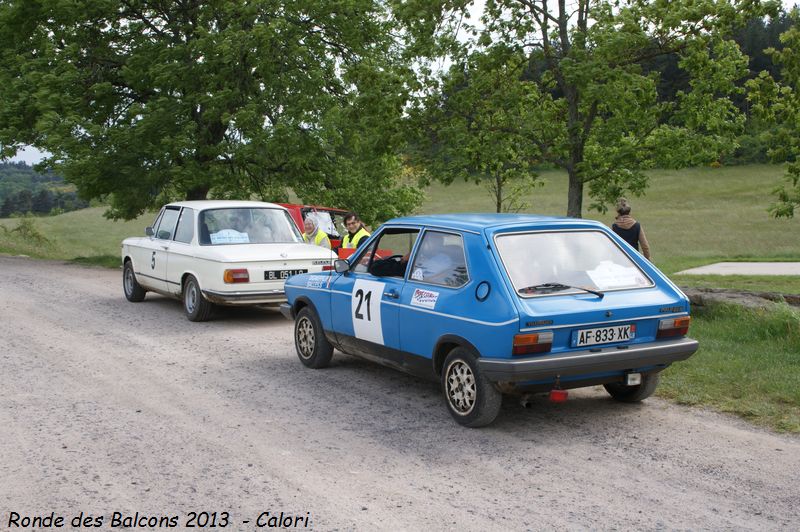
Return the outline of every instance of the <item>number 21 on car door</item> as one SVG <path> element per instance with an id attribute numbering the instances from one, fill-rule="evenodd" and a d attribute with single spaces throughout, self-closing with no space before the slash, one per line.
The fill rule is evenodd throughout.
<path id="1" fill-rule="evenodd" d="M 353 287 L 351 303 L 351 313 L 354 331 L 356 338 L 383 345 L 384 343 L 381 321 L 381 300 L 385 284 L 380 282 L 365 280 L 357 280 Z"/>

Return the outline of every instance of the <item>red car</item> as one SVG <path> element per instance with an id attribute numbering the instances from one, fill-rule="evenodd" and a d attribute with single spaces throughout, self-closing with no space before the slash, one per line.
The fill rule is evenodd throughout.
<path id="1" fill-rule="evenodd" d="M 324 230 L 328 235 L 331 245 L 334 250 L 340 246 L 342 236 L 346 231 L 343 221 L 344 216 L 349 211 L 326 207 L 308 205 L 290 204 L 279 204 L 287 209 L 295 223 L 302 233 L 305 231 L 304 226 L 304 222 L 307 216 L 313 216 L 318 223 L 320 228 Z"/>

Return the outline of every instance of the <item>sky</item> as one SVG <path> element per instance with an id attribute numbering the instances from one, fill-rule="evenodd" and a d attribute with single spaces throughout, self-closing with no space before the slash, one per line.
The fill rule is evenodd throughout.
<path id="1" fill-rule="evenodd" d="M 31 165 L 35 164 L 42 160 L 46 155 L 34 147 L 29 146 L 17 153 L 17 155 L 9 160 L 11 162 L 17 162 L 21 161 Z M 476 0 L 473 5 L 470 11 L 472 12 L 472 23 L 476 23 L 482 10 L 482 6 L 485 4 L 484 0 Z M 798 4 L 798 0 L 783 0 L 783 5 L 787 10 L 791 9 L 794 5 Z"/>

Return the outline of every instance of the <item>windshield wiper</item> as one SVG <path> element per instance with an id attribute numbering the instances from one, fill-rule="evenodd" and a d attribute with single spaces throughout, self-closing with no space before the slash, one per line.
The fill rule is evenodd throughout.
<path id="1" fill-rule="evenodd" d="M 548 283 L 538 284 L 519 289 L 518 292 L 522 293 L 541 292 L 555 292 L 570 289 L 575 289 L 584 291 L 595 295 L 602 299 L 605 295 L 601 292 L 584 287 L 567 285 L 562 283 L 550 282 Z"/>

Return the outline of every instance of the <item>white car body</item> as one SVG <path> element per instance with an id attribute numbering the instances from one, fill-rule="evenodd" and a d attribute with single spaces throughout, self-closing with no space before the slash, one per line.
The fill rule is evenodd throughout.
<path id="1" fill-rule="evenodd" d="M 185 306 L 192 303 L 186 301 L 185 288 L 190 277 L 194 277 L 204 300 L 215 304 L 230 305 L 265 305 L 276 306 L 286 301 L 283 276 L 299 271 L 316 272 L 330 269 L 336 255 L 329 249 L 305 243 L 285 208 L 271 203 L 248 201 L 205 200 L 176 202 L 163 206 L 152 228 L 148 227 L 146 233 L 151 236 L 126 238 L 122 243 L 121 257 L 124 269 L 125 295 L 132 301 L 141 300 L 146 290 L 178 298 L 183 297 Z M 215 216 L 219 218 L 243 216 L 277 228 L 275 232 L 267 229 L 270 241 L 249 241 L 248 233 L 226 228 L 211 232 L 208 225 L 225 226 L 226 222 L 216 223 Z M 247 271 L 248 282 L 228 282 L 224 279 L 226 270 Z M 132 298 L 129 293 L 135 288 L 142 289 L 139 299 Z M 128 262 L 134 277 L 129 279 Z M 263 230 L 263 225 L 249 230 Z M 187 314 L 193 319 L 187 306 Z"/>

